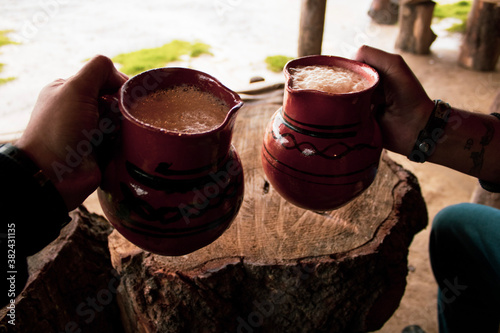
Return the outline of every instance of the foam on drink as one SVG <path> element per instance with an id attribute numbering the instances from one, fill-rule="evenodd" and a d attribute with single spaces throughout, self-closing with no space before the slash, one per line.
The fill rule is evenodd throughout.
<path id="1" fill-rule="evenodd" d="M 335 66 L 314 65 L 312 66 L 302 66 L 290 69 L 292 79 L 292 83 L 291 87 L 294 89 L 312 89 L 330 93 L 346 93 L 360 91 L 366 89 L 370 86 L 370 82 L 360 74 L 348 69 Z"/>
<path id="2" fill-rule="evenodd" d="M 137 100 L 130 109 L 130 114 L 139 120 L 150 125 L 161 128 L 182 133 L 197 133 L 209 131 L 219 126 L 224 120 L 227 114 L 229 107 L 220 99 L 208 92 L 203 91 L 194 86 L 183 85 L 164 90 L 159 90 Z"/>

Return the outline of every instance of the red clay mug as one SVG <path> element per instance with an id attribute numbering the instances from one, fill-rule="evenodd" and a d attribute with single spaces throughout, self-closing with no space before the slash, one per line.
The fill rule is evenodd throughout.
<path id="1" fill-rule="evenodd" d="M 264 172 L 272 186 L 288 201 L 299 207 L 311 210 L 326 211 L 338 208 L 360 195 L 373 181 L 377 173 L 382 147 L 380 130 L 371 111 L 371 96 L 379 80 L 378 72 L 366 64 L 343 58 L 331 56 L 307 56 L 289 61 L 284 68 L 286 80 L 283 105 L 273 116 L 267 126 L 263 142 L 261 155 Z M 291 72 L 298 67 L 314 65 L 331 66 L 349 69 L 359 74 L 368 81 L 368 87 L 360 91 L 344 93 L 332 93 L 311 89 L 297 89 L 292 86 Z"/>
<path id="2" fill-rule="evenodd" d="M 128 240 L 147 251 L 163 255 L 183 255 L 204 247 L 218 238 L 229 226 L 238 212 L 243 199 L 244 186 L 241 162 L 231 142 L 234 123 L 238 111 L 243 104 L 239 96 L 208 74 L 191 69 L 170 67 L 147 71 L 128 80 L 121 88 L 117 96 L 107 96 L 108 103 L 114 103 L 119 111 L 111 112 L 108 104 L 106 115 L 120 119 L 120 127 L 114 142 L 113 154 L 104 168 L 102 182 L 98 191 L 98 196 L 105 215 L 113 226 Z M 193 86 L 222 100 L 227 106 L 227 113 L 222 123 L 212 130 L 194 133 L 183 133 L 153 126 L 134 117 L 130 111 L 135 101 L 153 92 L 183 85 Z"/>

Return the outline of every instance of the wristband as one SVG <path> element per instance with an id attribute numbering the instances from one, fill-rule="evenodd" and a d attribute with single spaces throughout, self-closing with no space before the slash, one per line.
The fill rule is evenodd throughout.
<path id="1" fill-rule="evenodd" d="M 29 176 L 35 180 L 40 187 L 51 185 L 49 182 L 50 181 L 42 171 L 26 154 L 16 147 L 9 143 L 0 146 L 0 154 L 5 156 L 18 165 L 20 169 L 24 170 Z"/>
<path id="2" fill-rule="evenodd" d="M 420 131 L 412 151 L 408 157 L 411 161 L 422 163 L 426 161 L 429 156 L 431 156 L 434 151 L 437 144 L 444 134 L 444 128 L 447 123 L 449 114 L 451 110 L 451 105 L 440 100 L 434 100 L 435 104 L 428 121 L 424 129 Z"/>

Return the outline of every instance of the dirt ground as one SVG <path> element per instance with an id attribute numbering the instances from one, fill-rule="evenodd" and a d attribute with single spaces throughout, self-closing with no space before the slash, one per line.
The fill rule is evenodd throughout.
<path id="1" fill-rule="evenodd" d="M 403 54 L 405 59 L 420 80 L 431 98 L 439 98 L 457 107 L 487 113 L 493 100 L 500 88 L 500 75 L 499 71 L 488 73 L 475 72 L 457 66 L 458 50 L 440 50 L 427 56 L 417 56 L 409 54 Z M 436 301 L 437 287 L 433 277 L 429 261 L 428 250 L 429 226 L 416 236 L 410 248 L 409 261 L 410 272 L 407 278 L 407 288 L 399 308 L 385 325 L 378 333 L 390 333 L 401 332 L 403 328 L 409 325 L 419 325 L 428 333 L 437 333 L 437 305 Z M 443 208 L 453 204 L 470 201 L 471 196 L 478 182 L 473 178 L 438 165 L 428 163 L 420 164 L 410 162 L 406 157 L 390 153 L 391 157 L 417 176 L 427 206 L 430 223 L 437 212 Z M 94 193 L 84 204 L 90 209 L 99 212 L 100 208 Z"/>

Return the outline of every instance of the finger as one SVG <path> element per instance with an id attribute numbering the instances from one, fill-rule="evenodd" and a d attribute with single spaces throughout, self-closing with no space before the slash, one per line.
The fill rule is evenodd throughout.
<path id="1" fill-rule="evenodd" d="M 380 50 L 366 45 L 362 45 L 358 50 L 356 54 L 355 59 L 357 61 L 364 62 L 369 64 L 375 62 L 383 56 L 386 52 Z"/>
<path id="2" fill-rule="evenodd" d="M 67 80 L 65 79 L 59 78 L 48 84 L 43 88 L 46 89 L 50 89 L 58 87 L 64 84 Z"/>
<path id="3" fill-rule="evenodd" d="M 365 62 L 376 69 L 380 76 L 381 80 L 383 86 L 388 85 L 386 93 L 392 90 L 397 91 L 401 91 L 402 88 L 406 89 L 410 86 L 423 90 L 420 83 L 401 55 L 389 53 L 378 49 L 367 46 L 362 46 L 358 51 L 356 58 L 359 61 Z"/>
<path id="4" fill-rule="evenodd" d="M 76 86 L 82 93 L 97 97 L 104 92 L 116 92 L 127 79 L 127 77 L 116 69 L 111 59 L 101 55 L 98 55 L 93 58 L 83 66 L 81 70 L 74 76 L 67 80 Z"/>
<path id="5" fill-rule="evenodd" d="M 366 63 L 371 66 L 375 68 L 380 74 L 388 73 L 394 65 L 396 63 L 400 63 L 402 59 L 399 55 L 390 53 L 365 45 L 359 48 L 357 53 L 355 57 L 355 60 Z"/>
<path id="6" fill-rule="evenodd" d="M 125 81 L 129 79 L 129 77 L 125 74 L 121 72 L 118 71 L 118 73 Z"/>

